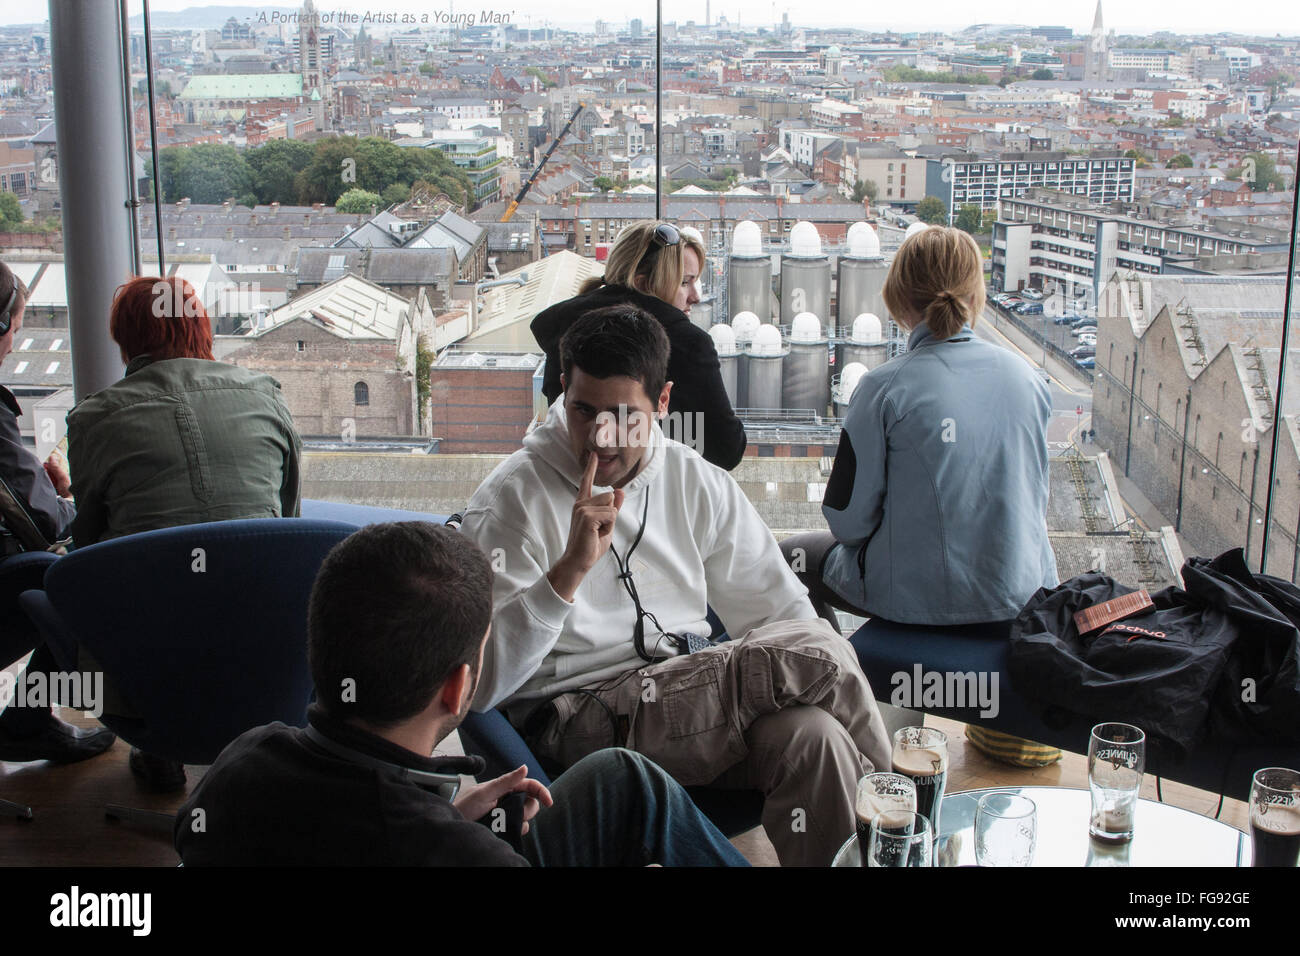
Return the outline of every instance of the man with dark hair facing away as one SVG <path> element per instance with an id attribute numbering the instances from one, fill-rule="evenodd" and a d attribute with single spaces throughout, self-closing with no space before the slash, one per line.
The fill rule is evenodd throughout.
<path id="1" fill-rule="evenodd" d="M 665 438 L 659 423 L 669 407 L 668 340 L 660 324 L 633 305 L 592 310 L 572 325 L 560 344 L 563 392 L 540 427 L 478 487 L 465 513 L 462 530 L 494 558 L 495 630 L 486 647 L 475 709 L 502 707 L 542 760 L 566 767 L 602 746 L 624 746 L 650 757 L 682 784 L 760 790 L 765 796 L 762 823 L 783 865 L 829 865 L 838 847 L 855 831 L 853 796 L 861 774 L 888 765 L 891 750 L 878 707 L 849 643 L 817 615 L 769 530 L 731 476 L 682 444 Z M 734 640 L 708 646 L 710 605 Z"/>
<path id="2" fill-rule="evenodd" d="M 309 605 L 308 652 L 316 693 L 306 729 L 274 724 L 242 734 L 223 751 L 176 817 L 175 845 L 186 865 L 745 865 L 744 859 L 698 810 L 678 785 L 648 759 L 625 750 L 606 750 L 575 765 L 548 789 L 520 768 L 502 777 L 456 790 L 459 775 L 482 771 L 481 758 L 430 756 L 434 747 L 462 721 L 475 691 L 491 618 L 492 570 L 474 543 L 451 529 L 427 523 L 411 522 L 364 527 L 331 550 L 317 576 Z M 505 840 L 510 814 L 501 802 L 512 793 L 517 849 Z"/>

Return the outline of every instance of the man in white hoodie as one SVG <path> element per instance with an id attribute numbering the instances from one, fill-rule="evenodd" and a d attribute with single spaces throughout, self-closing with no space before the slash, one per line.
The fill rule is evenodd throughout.
<path id="1" fill-rule="evenodd" d="M 889 762 L 890 745 L 877 706 L 849 644 L 817 615 L 770 532 L 731 477 L 680 443 L 665 439 L 658 423 L 668 409 L 667 338 L 657 321 L 633 306 L 616 306 L 589 313 L 573 325 L 560 345 L 564 392 L 551 408 L 546 422 L 475 491 L 461 527 L 488 555 L 495 571 L 493 633 L 486 646 L 475 710 L 501 706 L 542 758 L 566 766 L 605 746 L 625 746 L 652 758 L 683 784 L 760 790 L 766 795 L 762 822 L 783 864 L 828 865 L 837 847 L 854 831 L 854 793 L 859 776 Z M 736 640 L 704 647 L 710 605 Z"/>

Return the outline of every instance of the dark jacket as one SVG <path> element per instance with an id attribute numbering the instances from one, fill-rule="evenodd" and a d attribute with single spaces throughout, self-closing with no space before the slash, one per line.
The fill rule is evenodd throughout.
<path id="1" fill-rule="evenodd" d="M 80 401 L 68 415 L 68 451 L 72 488 L 78 511 L 71 533 L 78 547 L 126 534 L 211 521 L 267 517 L 296 517 L 299 513 L 301 443 L 277 383 L 271 376 L 215 361 L 183 358 L 151 362 L 147 356 L 132 360 L 122 380 Z"/>
<path id="2" fill-rule="evenodd" d="M 174 828 L 174 844 L 185 865 L 426 866 L 525 866 L 529 864 L 486 826 L 466 820 L 448 800 L 407 780 L 400 770 L 375 769 L 330 753 L 309 739 L 305 730 L 277 723 L 247 731 L 225 748 L 179 811 Z M 438 773 L 467 773 L 482 762 L 465 757 L 423 757 L 386 740 L 330 718 L 316 705 L 311 705 L 308 721 L 319 733 L 351 749 L 398 766 Z"/>
<path id="3" fill-rule="evenodd" d="M 1096 571 L 1078 576 L 1053 589 L 1039 590 L 1012 624 L 1008 668 L 1015 687 L 1044 706 L 1092 718 L 1131 722 L 1146 731 L 1150 743 L 1175 756 L 1190 752 L 1207 736 L 1218 743 L 1300 742 L 1300 589 L 1280 578 L 1249 572 L 1239 548 L 1214 558 L 1190 557 L 1182 568 L 1184 588 L 1169 587 L 1151 594 L 1153 609 L 1110 624 L 1097 633 L 1080 636 L 1072 618 L 1077 611 L 1133 591 Z M 1251 693 L 1243 694 L 1247 677 Z"/>
<path id="4" fill-rule="evenodd" d="M 0 474 L 19 503 L 24 504 L 38 530 L 50 542 L 67 537 L 76 510 L 72 502 L 58 496 L 40 461 L 22 441 L 18 421 L 21 411 L 19 404 L 8 389 L 0 386 Z"/>
<path id="5" fill-rule="evenodd" d="M 632 303 L 654 316 L 664 328 L 670 343 L 668 379 L 674 383 L 670 396 L 669 414 L 682 422 L 688 414 L 703 413 L 702 426 L 688 432 L 670 425 L 664 429 L 668 437 L 690 444 L 708 461 L 729 471 L 741 461 L 746 445 L 744 426 L 735 415 L 723 384 L 719 359 L 710 334 L 692 324 L 684 313 L 660 299 L 623 286 L 603 285 L 590 292 L 553 305 L 536 316 L 531 325 L 533 336 L 546 353 L 543 392 L 550 404 L 561 394 L 559 344 L 563 335 L 578 318 L 587 312 L 607 306 Z"/>

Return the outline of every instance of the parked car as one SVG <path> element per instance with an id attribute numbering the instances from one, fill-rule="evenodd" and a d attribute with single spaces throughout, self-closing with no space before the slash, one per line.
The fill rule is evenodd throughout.
<path id="1" fill-rule="evenodd" d="M 1083 333 L 1078 338 L 1079 345 L 1087 345 L 1095 347 L 1096 341 L 1096 337 L 1095 333 Z"/>
<path id="2" fill-rule="evenodd" d="M 1054 324 L 1059 325 L 1072 325 L 1079 317 L 1072 313 L 1068 313 L 1058 316 L 1054 320 Z"/>
<path id="3" fill-rule="evenodd" d="M 1086 369 L 1095 369 L 1095 356 L 1086 356 L 1075 360 L 1075 363 L 1078 367 Z"/>
<path id="4" fill-rule="evenodd" d="M 1091 346 L 1079 346 L 1070 352 L 1071 358 L 1077 359 L 1095 357 L 1095 347 Z"/>
<path id="5" fill-rule="evenodd" d="M 1096 326 L 1097 323 L 1095 318 L 1083 316 L 1076 319 L 1072 324 L 1075 328 L 1088 325 Z"/>
<path id="6" fill-rule="evenodd" d="M 1045 298 L 1043 293 L 1032 289 L 1025 289 L 1020 291 L 1020 295 L 1024 298 L 1033 301 L 1041 301 Z"/>
<path id="7" fill-rule="evenodd" d="M 1077 338 L 1082 335 L 1091 333 L 1095 336 L 1098 328 L 1094 325 L 1085 325 L 1073 329 L 1071 335 Z"/>
<path id="8" fill-rule="evenodd" d="M 1015 311 L 1019 314 L 1029 316 L 1043 315 L 1044 309 L 1042 302 L 1025 302 L 1015 307 Z"/>

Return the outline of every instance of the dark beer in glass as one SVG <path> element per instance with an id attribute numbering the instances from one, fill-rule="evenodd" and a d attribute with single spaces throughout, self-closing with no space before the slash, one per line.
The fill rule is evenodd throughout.
<path id="1" fill-rule="evenodd" d="M 1253 865 L 1257 867 L 1296 867 L 1300 859 L 1300 772 L 1284 768 L 1264 768 L 1255 773 L 1249 798 L 1253 859 Z"/>
<path id="2" fill-rule="evenodd" d="M 939 832 L 939 815 L 946 782 L 948 763 L 947 738 L 940 730 L 926 727 L 906 727 L 895 732 L 892 755 L 892 764 L 894 772 L 909 778 L 916 788 L 916 812 L 930 820 L 936 839 Z"/>

